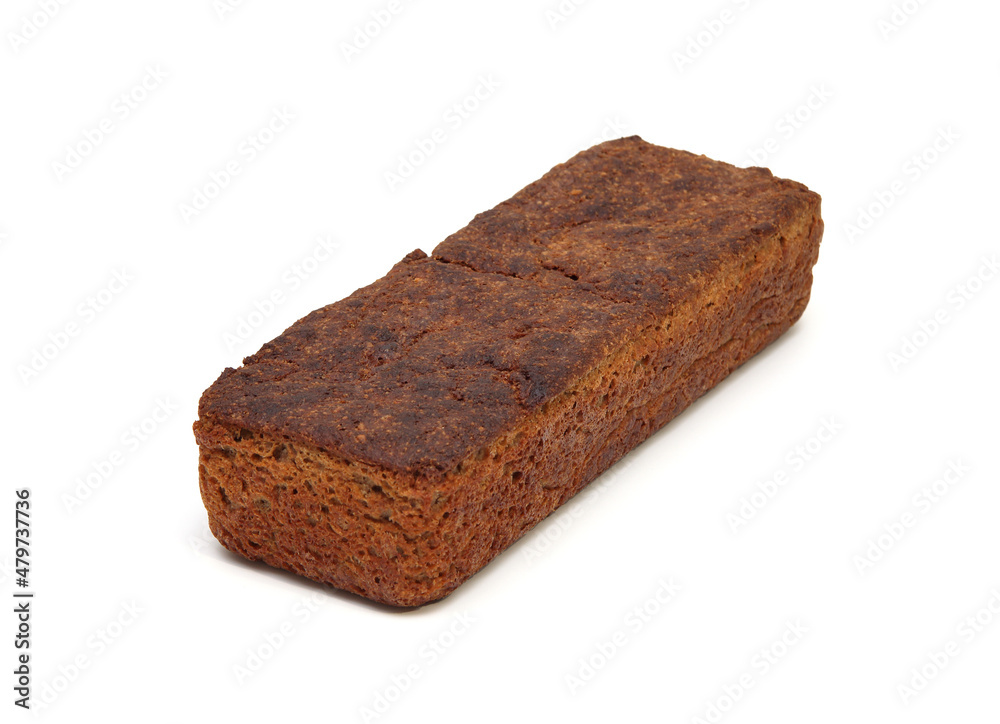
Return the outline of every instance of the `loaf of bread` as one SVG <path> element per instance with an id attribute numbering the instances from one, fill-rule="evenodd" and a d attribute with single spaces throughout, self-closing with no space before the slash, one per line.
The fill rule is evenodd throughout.
<path id="1" fill-rule="evenodd" d="M 807 304 L 822 231 L 819 196 L 798 183 L 776 178 L 765 168 L 744 169 L 630 138 L 600 144 L 570 159 L 440 244 L 430 256 L 414 250 L 376 282 L 301 319 L 236 369 L 227 368 L 201 398 L 194 430 L 200 450 L 200 488 L 213 534 L 231 551 L 386 604 L 412 607 L 441 599 L 795 322 Z"/>

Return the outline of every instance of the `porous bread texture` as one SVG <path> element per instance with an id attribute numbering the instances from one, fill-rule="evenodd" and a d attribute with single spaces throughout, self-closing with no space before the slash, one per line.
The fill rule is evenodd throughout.
<path id="1" fill-rule="evenodd" d="M 236 370 L 227 370 L 203 397 L 195 431 L 200 450 L 200 484 L 211 530 L 224 546 L 240 554 L 392 606 L 417 606 L 447 595 L 606 469 L 792 325 L 807 305 L 822 229 L 818 195 L 759 169 L 742 170 L 629 138 L 584 152 L 445 241 L 430 257 L 412 253 L 383 279 L 301 320 Z M 604 195 L 582 210 L 570 203 L 589 187 Z M 715 210 L 724 223 L 698 217 Z M 643 196 L 657 193 L 662 199 L 648 204 Z"/>

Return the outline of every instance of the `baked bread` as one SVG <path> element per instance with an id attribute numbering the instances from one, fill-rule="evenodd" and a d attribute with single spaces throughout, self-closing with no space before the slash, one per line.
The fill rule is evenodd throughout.
<path id="1" fill-rule="evenodd" d="M 806 307 L 822 232 L 819 196 L 798 183 L 776 178 L 765 168 L 744 169 L 630 138 L 603 143 L 575 156 L 441 243 L 430 256 L 415 250 L 376 282 L 301 319 L 236 369 L 228 368 L 202 396 L 194 429 L 200 449 L 200 486 L 211 530 L 224 546 L 244 556 L 392 606 L 416 606 L 444 597 L 629 451 L 795 323 Z"/>

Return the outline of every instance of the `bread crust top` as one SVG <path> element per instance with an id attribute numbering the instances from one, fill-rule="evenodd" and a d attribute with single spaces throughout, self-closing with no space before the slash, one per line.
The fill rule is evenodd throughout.
<path id="1" fill-rule="evenodd" d="M 802 214 L 819 215 L 820 197 L 799 183 L 776 178 L 766 168 L 743 169 L 631 137 L 601 144 L 574 156 L 438 245 L 430 256 L 416 249 L 374 283 L 304 317 L 236 368 L 227 368 L 199 400 L 200 418 L 314 445 L 334 455 L 375 465 L 414 478 L 436 480 L 545 404 L 648 325 L 657 324 L 698 294 L 722 264 L 750 255 Z"/>

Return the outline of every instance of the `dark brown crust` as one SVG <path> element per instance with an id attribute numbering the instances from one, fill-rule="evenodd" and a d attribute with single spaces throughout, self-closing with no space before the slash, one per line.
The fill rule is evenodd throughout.
<path id="1" fill-rule="evenodd" d="M 691 154 L 653 146 L 636 137 L 603 144 L 578 155 L 446 240 L 428 257 L 417 249 L 377 282 L 300 320 L 236 370 L 227 369 L 202 397 L 196 432 L 202 455 L 201 484 L 213 531 L 227 548 L 392 605 L 417 605 L 445 595 L 611 464 L 791 325 L 806 307 L 822 229 L 818 196 L 797 183 L 775 178 L 765 169 L 740 169 Z"/>
<path id="2" fill-rule="evenodd" d="M 289 436 L 351 459 L 434 478 L 451 469 L 470 452 L 509 429 L 519 418 L 567 387 L 568 382 L 601 359 L 626 336 L 662 316 L 708 283 L 724 258 L 750 254 L 782 224 L 818 205 L 818 197 L 797 183 L 776 179 L 765 169 L 744 170 L 684 152 L 653 146 L 636 137 L 607 143 L 578 155 L 440 244 L 429 259 L 414 251 L 383 279 L 305 317 L 234 370 L 228 368 L 200 400 L 199 414 L 225 423 Z"/>

